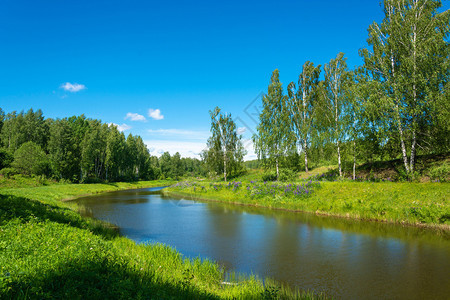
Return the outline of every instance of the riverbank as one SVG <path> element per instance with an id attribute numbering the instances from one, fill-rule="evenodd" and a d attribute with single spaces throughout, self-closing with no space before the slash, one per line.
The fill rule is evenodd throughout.
<path id="1" fill-rule="evenodd" d="M 164 191 L 173 195 L 186 196 L 204 200 L 225 202 L 235 204 L 305 212 L 340 217 L 395 223 L 407 225 L 432 227 L 446 232 L 450 231 L 450 204 L 449 199 L 450 183 L 374 182 L 352 182 L 348 181 L 328 182 L 316 182 L 308 181 L 288 183 L 260 182 L 233 182 L 229 183 L 209 182 L 198 182 L 180 183 L 170 187 Z"/>
<path id="2" fill-rule="evenodd" d="M 164 245 L 137 245 L 132 241 L 119 235 L 113 228 L 102 222 L 82 217 L 76 212 L 77 207 L 74 203 L 61 201 L 80 196 L 118 190 L 168 185 L 169 182 L 156 181 L 152 182 L 100 184 L 62 184 L 36 187 L 0 188 L 0 296 L 7 298 L 28 298 L 51 299 L 57 298 L 120 299 L 227 299 L 288 298 L 295 296 L 288 290 L 280 287 L 274 283 L 264 283 L 254 277 L 230 276 L 214 262 L 198 259 L 192 260 L 186 259 L 174 249 Z M 309 299 L 314 298 L 313 294 L 296 294 L 296 298 Z"/>

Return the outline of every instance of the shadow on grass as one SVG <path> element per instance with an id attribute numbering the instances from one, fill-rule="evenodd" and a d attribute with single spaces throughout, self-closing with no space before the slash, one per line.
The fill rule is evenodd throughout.
<path id="1" fill-rule="evenodd" d="M 106 223 L 92 219 L 84 219 L 78 214 L 70 209 L 42 203 L 38 201 L 25 198 L 7 195 L 0 195 L 0 226 L 14 219 L 18 219 L 25 223 L 31 220 L 40 221 L 50 221 L 62 224 L 66 224 L 81 229 L 87 229 L 97 235 L 101 235 L 105 238 L 110 239 L 118 236 L 120 232 L 115 228 L 109 227 Z"/>
<path id="2" fill-rule="evenodd" d="M 3 299 L 82 299 L 219 299 L 218 297 L 199 290 L 187 281 L 183 281 L 171 283 L 163 280 L 158 280 L 155 274 L 129 270 L 126 266 L 122 266 L 117 260 L 93 258 L 75 262 L 70 262 L 56 266 L 50 271 L 39 272 L 33 276 L 19 277 L 11 276 L 5 283 L 9 288 Z"/>
<path id="3" fill-rule="evenodd" d="M 382 161 L 378 161 L 368 162 L 361 165 L 357 167 L 357 171 L 372 171 L 380 173 L 390 171 L 396 175 L 403 172 L 404 166 L 403 160 L 400 158 L 396 159 Z M 443 154 L 437 154 L 419 155 L 416 157 L 415 168 L 416 172 L 422 173 L 430 168 L 433 164 L 445 162 L 443 161 L 450 159 L 450 153 L 445 153 Z"/>

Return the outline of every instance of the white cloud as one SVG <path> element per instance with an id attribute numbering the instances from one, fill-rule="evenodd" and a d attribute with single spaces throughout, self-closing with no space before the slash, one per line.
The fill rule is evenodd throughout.
<path id="1" fill-rule="evenodd" d="M 244 134 L 247 130 L 247 128 L 245 127 L 239 127 L 237 130 L 237 134 L 239 135 Z"/>
<path id="2" fill-rule="evenodd" d="M 194 158 L 201 159 L 200 154 L 202 151 L 207 149 L 206 142 L 198 141 L 183 141 L 178 139 L 164 140 L 159 139 L 157 140 L 145 140 L 144 142 L 152 155 L 160 157 L 166 151 L 173 155 L 178 151 L 182 157 L 189 157 Z M 252 160 L 257 158 L 253 148 L 253 143 L 251 139 L 243 139 L 242 141 L 245 149 L 247 150 L 247 154 L 244 158 L 244 161 Z"/>
<path id="3" fill-rule="evenodd" d="M 200 159 L 200 154 L 206 147 L 206 143 L 204 142 L 185 141 L 173 140 L 146 140 L 144 142 L 152 155 L 160 157 L 166 151 L 173 155 L 178 151 L 182 157 L 188 157 Z"/>
<path id="4" fill-rule="evenodd" d="M 113 126 L 117 127 L 118 130 L 122 132 L 125 131 L 130 130 L 132 127 L 126 124 L 125 123 L 121 125 L 114 123 L 108 123 L 109 126 Z"/>
<path id="5" fill-rule="evenodd" d="M 250 139 L 242 139 L 242 141 L 244 148 L 247 152 L 247 153 L 244 157 L 244 161 L 252 160 L 257 159 L 257 156 L 254 151 L 254 144 L 252 140 Z"/>
<path id="6" fill-rule="evenodd" d="M 130 119 L 132 121 L 146 121 L 146 118 L 144 116 L 137 113 L 134 113 L 128 112 L 125 118 L 126 119 Z"/>
<path id="7" fill-rule="evenodd" d="M 164 118 L 164 117 L 161 113 L 160 109 L 149 109 L 148 114 L 148 116 L 152 118 L 152 119 L 159 120 L 165 119 Z"/>
<path id="8" fill-rule="evenodd" d="M 67 82 L 63 84 L 59 87 L 66 91 L 74 93 L 86 89 L 86 86 L 82 84 L 74 83 L 73 84 L 68 82 Z"/>
<path id="9" fill-rule="evenodd" d="M 175 129 L 156 129 L 158 130 L 149 129 L 148 131 L 151 135 L 155 136 L 166 137 L 171 137 L 179 139 L 179 138 L 191 140 L 206 140 L 209 136 L 210 135 L 209 131 L 195 131 L 191 130 Z"/>

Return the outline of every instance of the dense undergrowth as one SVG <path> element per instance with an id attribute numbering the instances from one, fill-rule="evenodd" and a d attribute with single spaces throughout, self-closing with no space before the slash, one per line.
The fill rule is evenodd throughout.
<path id="1" fill-rule="evenodd" d="M 171 182 L 151 182 L 84 185 L 71 185 L 67 184 L 36 187 L 0 188 L 0 299 L 181 299 L 281 299 L 300 298 L 307 299 L 319 297 L 307 293 L 293 292 L 269 280 L 264 284 L 258 278 L 226 273 L 219 265 L 208 260 L 189 260 L 173 249 L 162 244 L 137 245 L 132 241 L 118 235 L 115 229 L 102 222 L 82 217 L 76 212 L 76 206 L 72 203 L 59 201 L 81 195 L 123 189 L 167 185 Z"/>

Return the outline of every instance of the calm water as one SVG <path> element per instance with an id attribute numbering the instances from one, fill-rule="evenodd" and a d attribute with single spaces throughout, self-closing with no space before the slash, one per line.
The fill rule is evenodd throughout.
<path id="1" fill-rule="evenodd" d="M 450 299 L 450 238 L 423 229 L 322 217 L 312 215 L 214 203 L 197 202 L 184 199 L 165 196 L 157 192 L 156 188 L 117 192 L 78 199 L 85 215 L 108 221 L 119 226 L 122 234 L 138 242 L 160 242 L 171 246 L 187 256 L 213 259 L 231 270 L 257 274 L 261 277 L 269 276 L 290 285 L 325 293 L 336 298 L 363 299 Z"/>

